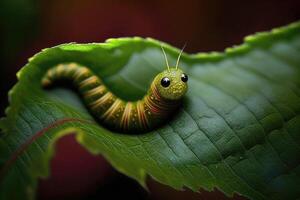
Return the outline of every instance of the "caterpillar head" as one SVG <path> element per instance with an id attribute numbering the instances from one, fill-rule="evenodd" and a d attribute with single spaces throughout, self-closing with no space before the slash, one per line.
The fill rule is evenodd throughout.
<path id="1" fill-rule="evenodd" d="M 177 59 L 176 66 L 171 68 L 169 66 L 166 54 L 162 46 L 161 46 L 165 59 L 167 67 L 167 69 L 160 73 L 156 76 L 154 81 L 155 85 L 158 90 L 159 94 L 164 98 L 170 100 L 177 100 L 183 97 L 183 95 L 187 92 L 188 86 L 187 87 L 188 76 L 180 69 L 178 69 L 178 66 L 181 54 L 182 54 L 184 47 L 182 49 Z"/>
<path id="2" fill-rule="evenodd" d="M 187 91 L 188 87 L 187 83 L 188 79 L 188 76 L 180 69 L 172 68 L 165 70 L 157 75 L 155 78 L 154 82 L 157 89 L 160 95 L 161 96 L 166 99 L 171 100 L 177 100 L 183 97 L 184 95 Z"/>

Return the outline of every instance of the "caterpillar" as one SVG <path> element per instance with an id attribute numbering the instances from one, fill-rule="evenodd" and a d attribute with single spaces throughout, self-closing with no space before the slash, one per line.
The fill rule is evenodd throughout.
<path id="1" fill-rule="evenodd" d="M 111 92 L 109 90 L 103 83 L 101 79 L 97 76 L 88 68 L 76 63 L 69 63 L 59 64 L 49 69 L 48 70 L 42 79 L 41 83 L 44 88 L 47 88 L 51 86 L 56 82 L 65 81 L 72 83 L 83 99 L 87 108 L 95 118 L 106 126 L 114 130 L 129 132 L 138 132 L 150 130 L 156 128 L 176 111 L 180 104 L 182 98 L 187 91 L 188 87 L 187 85 L 188 77 L 178 66 L 183 49 L 181 51 L 177 59 L 176 66 L 170 68 L 166 54 L 162 46 L 162 49 L 167 67 L 167 69 L 156 75 L 146 95 L 141 99 L 134 102 L 130 101 L 127 102 L 119 98 Z"/>

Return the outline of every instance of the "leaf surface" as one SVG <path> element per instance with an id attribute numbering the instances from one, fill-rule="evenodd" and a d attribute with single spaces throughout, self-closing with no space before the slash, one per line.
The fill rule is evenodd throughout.
<path id="1" fill-rule="evenodd" d="M 54 152 L 54 144 L 62 135 L 75 132 L 77 141 L 93 154 L 102 154 L 119 171 L 135 179 L 145 186 L 145 179 L 148 174 L 158 181 L 177 189 L 187 187 L 197 192 L 200 187 L 209 190 L 217 188 L 229 196 L 236 192 L 251 199 L 295 199 L 300 197 L 300 56 L 300 23 L 295 23 L 286 27 L 275 29 L 270 32 L 247 37 L 242 45 L 228 49 L 223 53 L 200 53 L 191 55 L 183 54 L 180 67 L 189 75 L 189 90 L 177 115 L 165 123 L 161 128 L 144 134 L 128 135 L 112 132 L 96 123 L 83 104 L 78 94 L 68 88 L 58 87 L 51 90 L 44 90 L 39 83 L 48 68 L 60 63 L 75 62 L 87 66 L 96 73 L 115 94 L 126 100 L 137 100 L 145 94 L 154 76 L 165 68 L 159 42 L 153 39 L 131 38 L 110 39 L 106 43 L 78 44 L 65 44 L 46 49 L 31 58 L 28 63 L 18 74 L 19 81 L 9 93 L 10 105 L 7 110 L 7 116 L 1 120 L 0 126 L 2 133 L 0 139 L 0 199 L 34 199 L 37 185 L 37 178 L 49 176 L 49 161 Z M 166 50 L 170 63 L 175 64 L 179 50 L 166 44 Z"/>

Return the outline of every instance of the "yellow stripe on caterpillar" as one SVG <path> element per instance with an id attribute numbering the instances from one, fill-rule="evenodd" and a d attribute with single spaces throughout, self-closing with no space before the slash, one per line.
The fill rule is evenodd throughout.
<path id="1" fill-rule="evenodd" d="M 115 101 L 110 107 L 100 118 L 105 119 L 110 119 L 114 114 L 117 109 L 118 109 L 122 102 L 122 100 L 118 99 L 115 100 Z"/>
<path id="2" fill-rule="evenodd" d="M 77 81 L 80 77 L 84 75 L 88 75 L 90 71 L 88 71 L 90 70 L 84 67 L 77 69 L 75 73 L 74 74 L 74 80 Z"/>
<path id="3" fill-rule="evenodd" d="M 65 69 L 63 64 L 59 64 L 56 69 L 56 74 L 59 76 L 63 76 L 64 69 Z"/>
<path id="4" fill-rule="evenodd" d="M 101 86 L 97 86 L 97 87 L 87 91 L 82 95 L 86 98 L 94 97 L 92 96 L 96 95 L 100 95 L 104 94 L 105 90 L 106 92 L 106 87 L 103 85 L 99 85 Z"/>
<path id="5" fill-rule="evenodd" d="M 113 94 L 111 92 L 107 92 L 107 93 L 97 100 L 91 103 L 90 103 L 89 107 L 90 105 L 92 110 L 96 110 L 97 108 L 98 107 L 99 107 L 108 100 L 113 97 Z"/>
<path id="6" fill-rule="evenodd" d="M 92 76 L 84 80 L 79 83 L 79 88 L 82 88 L 90 84 L 97 83 L 99 79 L 94 75 L 92 75 Z"/>

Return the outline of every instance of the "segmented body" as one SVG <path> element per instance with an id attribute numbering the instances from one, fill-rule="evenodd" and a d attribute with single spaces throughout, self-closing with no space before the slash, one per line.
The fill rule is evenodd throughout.
<path id="1" fill-rule="evenodd" d="M 144 131 L 155 128 L 174 112 L 180 103 L 180 101 L 171 101 L 164 98 L 160 95 L 153 81 L 146 95 L 140 100 L 133 102 L 123 100 L 119 98 L 111 92 L 109 90 L 103 83 L 98 76 L 97 76 L 88 68 L 75 63 L 70 63 L 66 64 L 60 64 L 49 69 L 48 71 L 42 80 L 42 85 L 46 87 L 50 86 L 54 83 L 61 80 L 72 82 L 76 89 L 77 88 L 87 107 L 90 111 L 100 122 L 109 127 L 116 130 L 121 130 L 127 132 Z"/>

